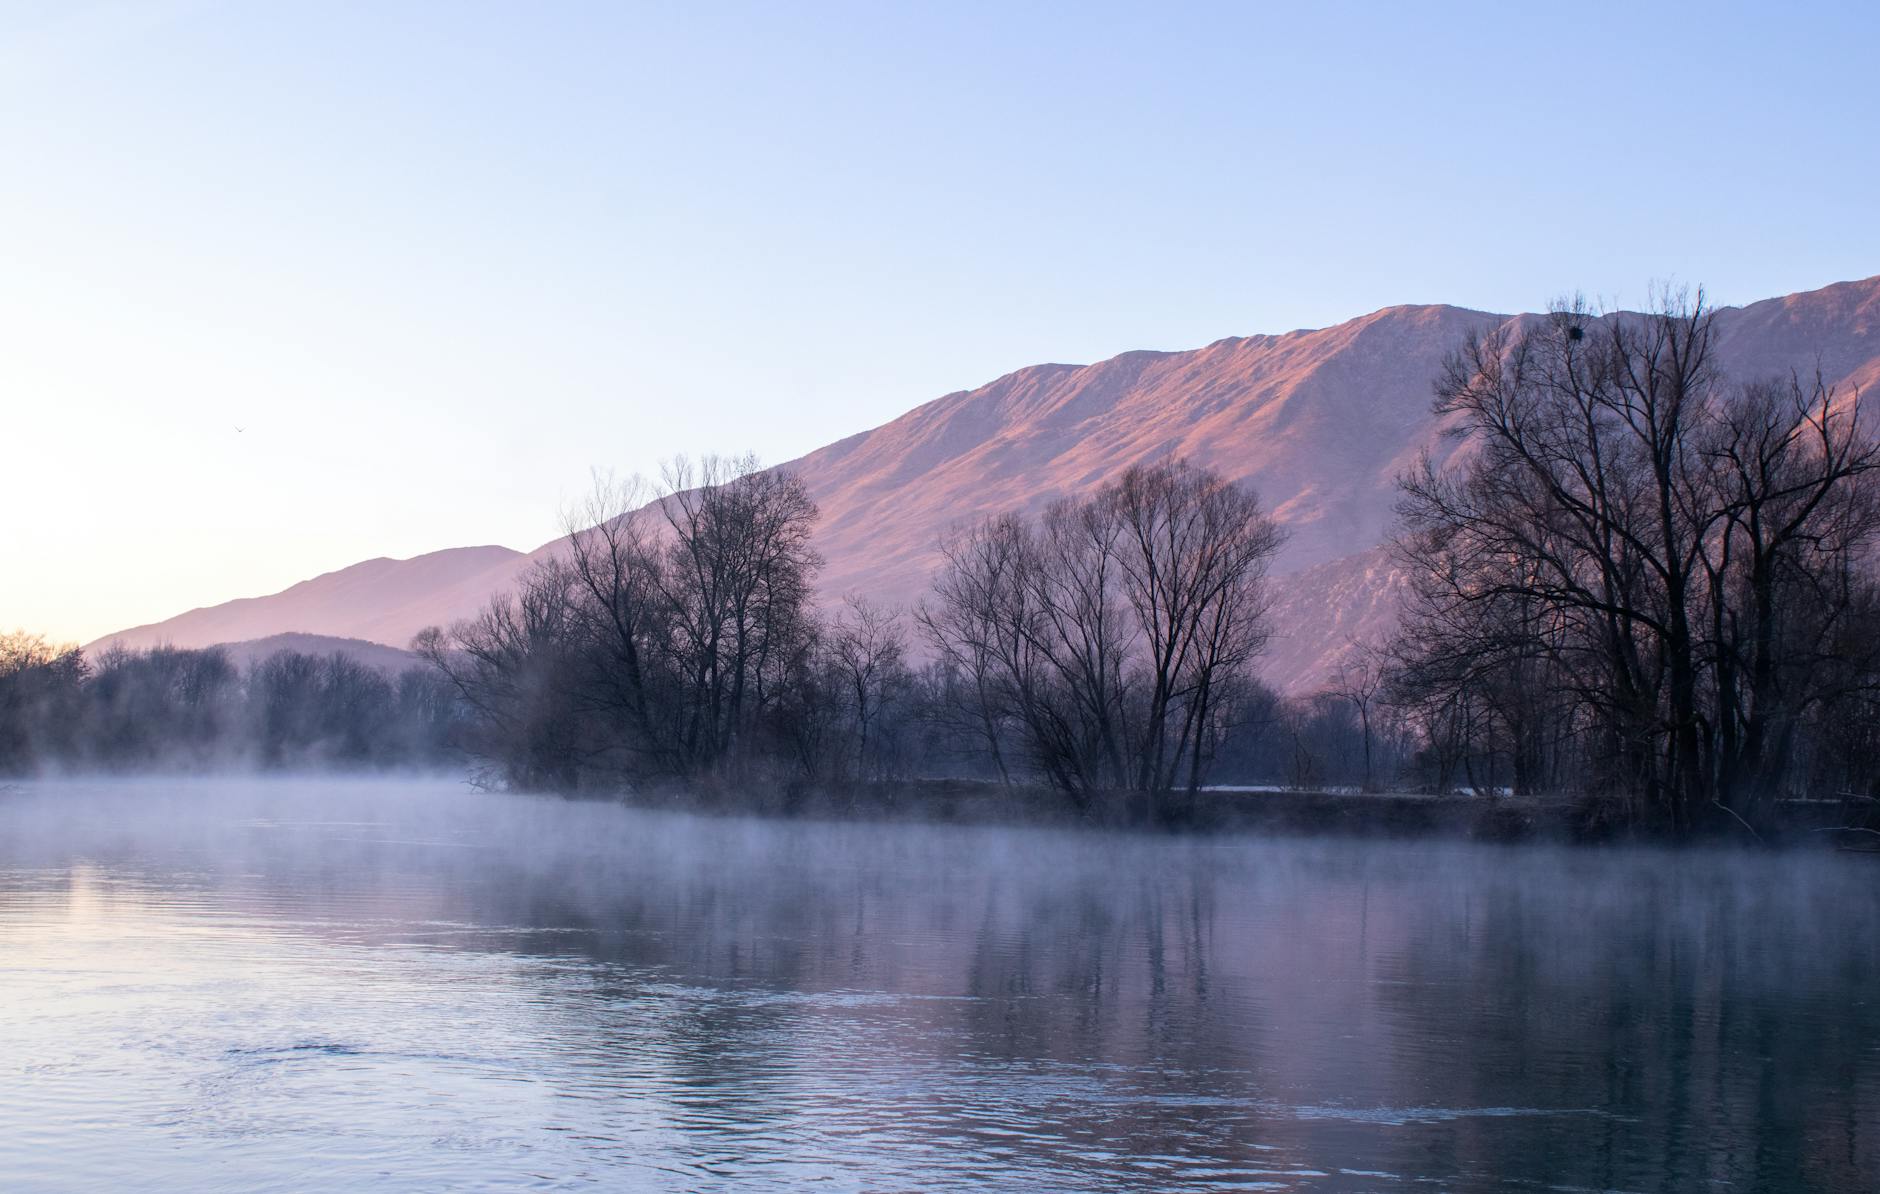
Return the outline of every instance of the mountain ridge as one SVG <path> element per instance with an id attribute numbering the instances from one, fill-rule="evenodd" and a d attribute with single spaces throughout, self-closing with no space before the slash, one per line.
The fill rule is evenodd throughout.
<path id="1" fill-rule="evenodd" d="M 1133 463 L 1179 453 L 1253 486 L 1292 535 L 1275 562 L 1276 636 L 1265 669 L 1269 679 L 1288 691 L 1305 691 L 1322 681 L 1350 641 L 1388 630 L 1394 571 L 1376 552 L 1394 520 L 1395 479 L 1426 450 L 1440 461 L 1453 449 L 1431 407 L 1431 387 L 1444 357 L 1467 335 L 1535 319 L 1440 304 L 1396 304 L 1326 328 L 1221 338 L 1194 350 L 1133 350 L 1086 365 L 1048 363 L 1023 366 L 970 390 L 957 390 L 778 466 L 798 473 L 824 512 L 815 541 L 828 562 L 818 586 L 826 601 L 854 592 L 900 606 L 917 601 L 937 560 L 936 542 L 947 529 L 1008 508 L 1033 513 L 1055 498 L 1087 492 Z M 200 646 L 300 631 L 404 646 L 419 628 L 469 615 L 562 541 L 555 539 L 526 554 L 502 547 L 450 548 L 400 561 L 366 560 L 264 597 L 238 599 L 104 637 L 97 644 Z M 1716 311 L 1724 366 L 1737 378 L 1820 368 L 1828 382 L 1870 393 L 1880 384 L 1880 275 Z"/>

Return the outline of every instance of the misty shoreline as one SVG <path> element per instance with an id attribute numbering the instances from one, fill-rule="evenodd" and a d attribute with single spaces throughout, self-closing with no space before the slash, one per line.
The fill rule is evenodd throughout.
<path id="1" fill-rule="evenodd" d="M 0 801 L 24 795 L 34 786 L 99 781 L 156 781 L 220 785 L 248 779 L 262 785 L 309 780 L 354 784 L 385 780 L 450 782 L 472 792 L 556 805 L 576 805 L 804 825 L 889 825 L 1051 829 L 1103 836 L 1136 834 L 1199 839 L 1269 838 L 1440 841 L 1604 847 L 1675 845 L 1880 852 L 1880 833 L 1867 824 L 1880 814 L 1880 801 L 1839 799 L 1781 801 L 1771 818 L 1752 829 L 1720 812 L 1696 835 L 1675 834 L 1633 821 L 1619 799 L 1564 795 L 1531 796 L 1269 787 L 1166 793 L 1152 812 L 1141 793 L 1106 791 L 1080 806 L 1049 786 L 960 778 L 877 781 L 810 787 L 794 783 L 703 781 L 650 785 L 640 789 L 538 790 L 491 781 L 473 770 L 449 767 L 261 769 L 162 767 L 133 772 L 61 767 L 0 779 Z"/>
<path id="2" fill-rule="evenodd" d="M 1556 844 L 1590 847 L 1642 844 L 1736 845 L 1751 848 L 1868 846 L 1857 818 L 1874 812 L 1841 800 L 1784 801 L 1769 821 L 1752 830 L 1721 812 L 1697 834 L 1676 834 L 1632 820 L 1620 801 L 1572 796 L 1467 795 L 1315 789 L 1204 790 L 1191 801 L 1185 793 L 1164 794 L 1165 805 L 1151 816 L 1138 792 L 1102 792 L 1082 810 L 1048 785 L 1003 785 L 986 779 L 893 780 L 794 793 L 780 786 L 761 799 L 709 784 L 660 787 L 637 793 L 562 797 L 620 803 L 631 807 L 800 822 L 808 821 L 1046 827 L 1097 833 L 1148 833 L 1168 836 L 1342 838 Z"/>

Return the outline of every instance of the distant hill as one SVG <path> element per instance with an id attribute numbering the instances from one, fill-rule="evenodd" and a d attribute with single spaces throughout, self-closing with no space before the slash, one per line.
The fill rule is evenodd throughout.
<path id="1" fill-rule="evenodd" d="M 403 560 L 377 558 L 309 579 L 273 595 L 240 599 L 190 611 L 160 622 L 108 634 L 87 647 L 90 651 L 115 643 L 138 648 L 162 645 L 192 647 L 245 642 L 291 633 L 368 641 L 403 648 L 421 627 L 466 616 L 510 583 L 529 557 L 501 545 L 448 549 Z"/>
<path id="2" fill-rule="evenodd" d="M 1058 496 L 1086 493 L 1134 462 L 1179 452 L 1255 486 L 1292 535 L 1274 570 L 1280 591 L 1268 677 L 1292 692 L 1317 686 L 1352 640 L 1387 630 L 1394 613 L 1393 569 L 1378 548 L 1392 526 L 1396 477 L 1426 449 L 1440 458 L 1451 449 L 1430 409 L 1431 386 L 1443 358 L 1468 332 L 1526 319 L 1433 305 L 1391 307 L 1334 327 L 1224 340 L 1183 352 L 1132 352 L 1092 365 L 1045 364 L 1021 369 L 974 390 L 954 393 L 784 465 L 802 476 L 824 512 L 817 543 L 829 563 L 819 586 L 826 598 L 854 591 L 900 605 L 919 600 L 936 560 L 935 542 L 948 527 L 1004 509 L 1036 510 Z M 301 630 L 402 646 L 423 626 L 462 617 L 511 583 L 529 561 L 558 548 L 553 542 L 526 556 L 498 547 L 452 549 L 404 561 L 374 560 L 311 580 L 274 595 L 226 603 L 110 636 L 128 643 L 199 645 Z M 1880 276 L 1718 312 L 1725 367 L 1742 377 L 1820 369 L 1832 383 L 1869 392 L 1880 385 Z"/>
<path id="3" fill-rule="evenodd" d="M 282 652 L 293 652 L 306 655 L 324 657 L 337 654 L 392 677 L 410 668 L 422 666 L 422 660 L 409 651 L 365 640 L 289 632 L 247 641 L 218 644 L 236 666 L 244 671 L 256 663 Z"/>

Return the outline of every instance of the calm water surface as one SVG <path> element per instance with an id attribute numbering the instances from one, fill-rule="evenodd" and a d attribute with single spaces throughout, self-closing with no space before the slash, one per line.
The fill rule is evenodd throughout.
<path id="1" fill-rule="evenodd" d="M 1880 1189 L 1880 859 L 1281 841 L 1200 842 L 955 829 L 763 825 L 475 794 L 446 783 L 156 781 L 25 785 L 0 794 L 0 1188 L 234 1190 L 536 1188 L 901 1190 Z"/>

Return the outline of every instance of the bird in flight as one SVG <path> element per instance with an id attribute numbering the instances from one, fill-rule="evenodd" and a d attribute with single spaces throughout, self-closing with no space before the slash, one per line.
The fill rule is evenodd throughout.
<path id="1" fill-rule="evenodd" d="M 241 426 L 236 426 L 234 429 L 239 433 L 245 432 L 245 428 Z"/>

